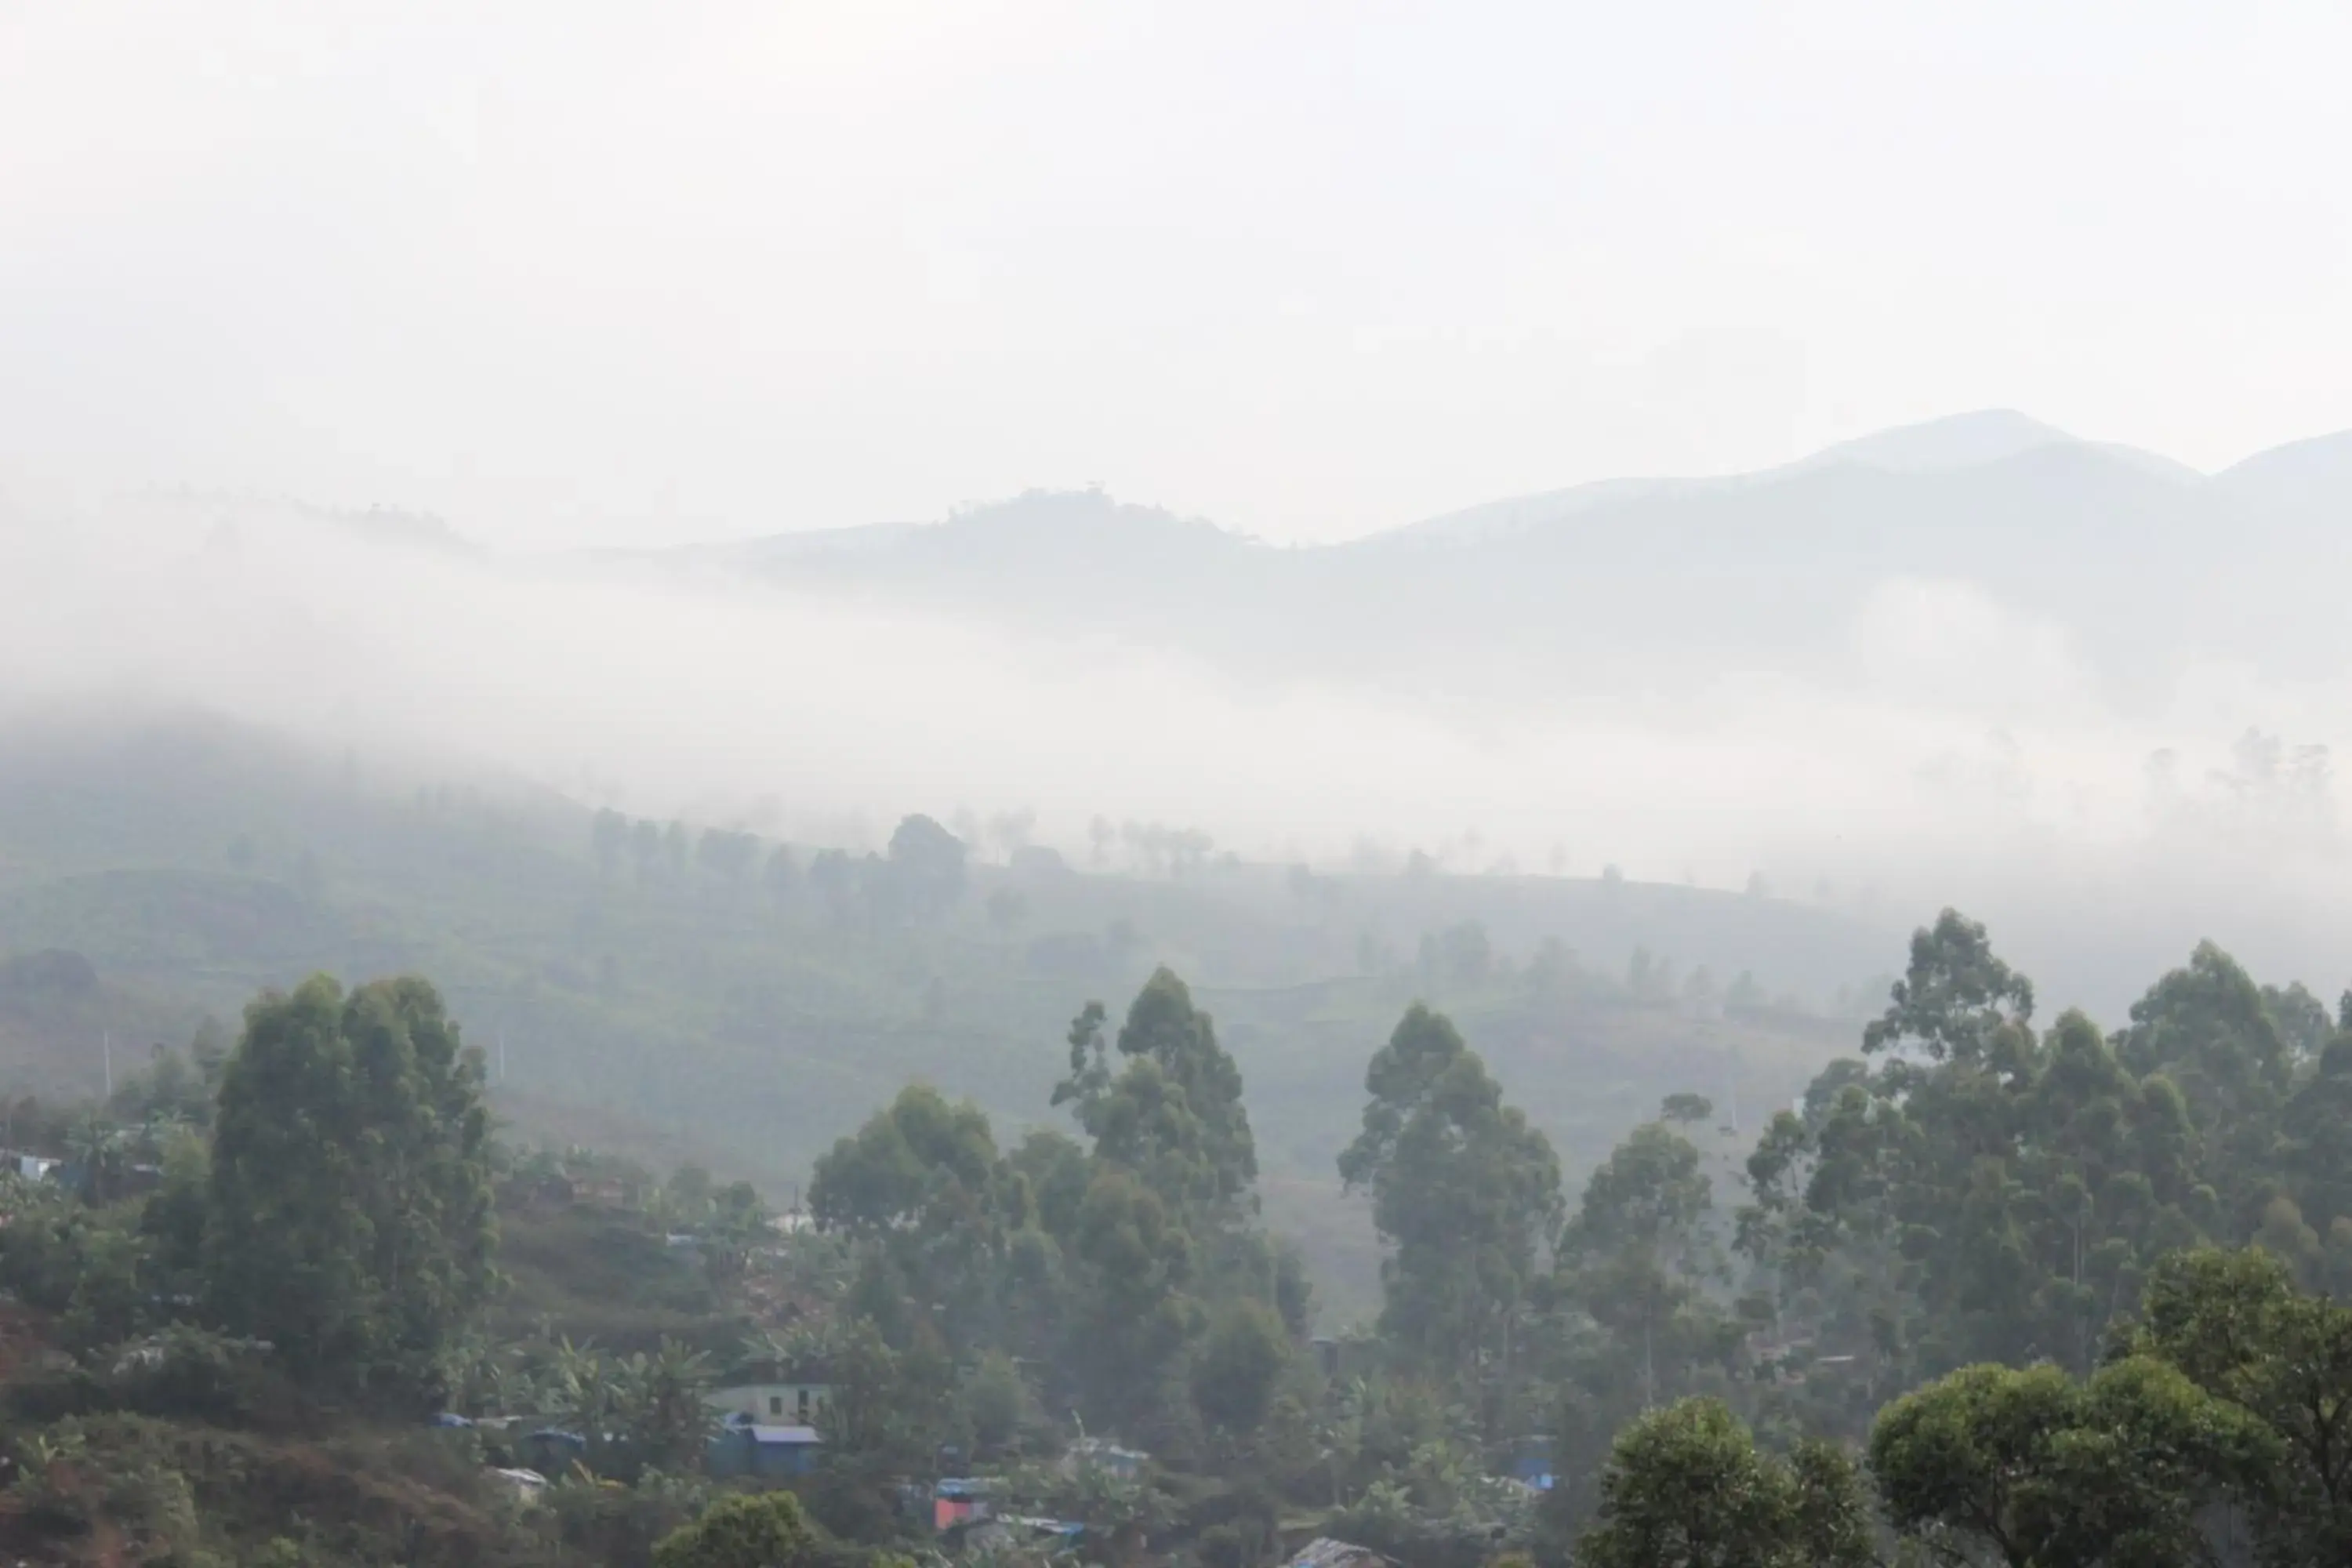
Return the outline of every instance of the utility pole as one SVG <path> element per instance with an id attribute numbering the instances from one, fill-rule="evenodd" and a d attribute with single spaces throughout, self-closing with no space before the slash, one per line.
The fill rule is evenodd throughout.
<path id="1" fill-rule="evenodd" d="M 110 1056 L 110 1030 L 102 1032 L 102 1058 L 106 1098 L 110 1100 L 114 1090 Z"/>
<path id="2" fill-rule="evenodd" d="M 501 1088 L 506 1084 L 508 1073 L 506 1038 L 502 1026 L 498 1037 L 497 1082 Z"/>

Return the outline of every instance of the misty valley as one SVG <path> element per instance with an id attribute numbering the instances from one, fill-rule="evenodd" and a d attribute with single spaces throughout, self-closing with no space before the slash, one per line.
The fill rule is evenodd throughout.
<path id="1" fill-rule="evenodd" d="M 2352 1009 L 2199 945 L 2105 1022 L 2047 1002 L 1969 917 L 1947 909 L 1911 933 L 1769 891 L 1445 869 L 1432 857 L 1319 868 L 1245 860 L 1200 831 L 1098 817 L 1068 854 L 1037 841 L 1031 813 L 909 815 L 870 848 L 591 807 L 503 774 L 444 774 L 197 714 L 105 721 L 49 715 L 12 724 L 0 766 L 0 1042 L 9 1071 L 0 1247 L 10 1550 L 69 1561 L 684 1564 L 905 1561 L 1492 1563 L 2320 1563 L 2352 1544 L 2337 1418 L 2352 1382 Z"/>
<path id="2" fill-rule="evenodd" d="M 1246 0 L 694 2 L 0 2 L 0 1568 L 2352 1568 L 2352 5 Z"/>

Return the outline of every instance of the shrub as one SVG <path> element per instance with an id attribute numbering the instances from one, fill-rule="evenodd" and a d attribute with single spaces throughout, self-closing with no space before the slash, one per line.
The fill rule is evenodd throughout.
<path id="1" fill-rule="evenodd" d="M 654 1549 L 655 1568 L 805 1568 L 818 1557 L 819 1542 L 796 1498 L 787 1491 L 730 1496 L 712 1506 L 695 1522 L 669 1534 Z"/>

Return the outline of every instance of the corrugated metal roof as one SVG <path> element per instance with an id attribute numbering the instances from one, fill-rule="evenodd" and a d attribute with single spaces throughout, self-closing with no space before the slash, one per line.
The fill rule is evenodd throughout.
<path id="1" fill-rule="evenodd" d="M 735 1426 L 733 1430 L 749 1431 L 756 1443 L 793 1446 L 808 1446 L 821 1443 L 822 1439 L 816 1428 L 811 1426 L 770 1426 L 754 1424 L 748 1426 Z"/>
<path id="2" fill-rule="evenodd" d="M 1392 1561 L 1368 1548 L 1331 1538 L 1317 1538 L 1295 1553 L 1289 1561 L 1288 1568 L 1369 1568 L 1375 1564 L 1388 1564 Z"/>

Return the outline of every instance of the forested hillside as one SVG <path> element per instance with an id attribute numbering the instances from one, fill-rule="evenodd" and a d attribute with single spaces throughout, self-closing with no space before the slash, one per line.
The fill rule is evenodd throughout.
<path id="1" fill-rule="evenodd" d="M 891 1568 L 900 1561 L 1227 1567 L 1379 1556 L 1411 1568 L 1717 1568 L 1907 1563 L 2255 1567 L 2342 1561 L 2352 1542 L 2341 1424 L 2352 1405 L 2352 995 L 2333 1014 L 2300 985 L 2262 985 L 2210 943 L 2154 982 L 2113 1032 L 2073 1010 L 2050 1022 L 1981 926 L 1949 910 L 1918 932 L 1884 1007 L 1748 1147 L 1742 1180 L 1717 1180 L 1731 1138 L 1703 1092 L 1675 1091 L 1589 1170 L 1570 1165 L 1455 1019 L 1416 1001 L 1365 1060 L 1338 1176 L 1368 1199 L 1384 1256 L 1376 1322 L 1318 1338 L 1314 1279 L 1260 1200 L 1262 1104 L 1181 977 L 1160 967 L 1121 1006 L 1089 1001 L 1070 1020 L 1042 1126 L 1003 1132 L 981 1106 L 911 1083 L 838 1137 L 816 1163 L 805 1213 L 778 1221 L 752 1184 L 499 1142 L 483 1095 L 488 1061 L 423 978 L 343 987 L 324 975 L 253 999 L 237 1036 L 168 1052 L 79 1111 L 11 1100 L 13 1134 L 38 1152 L 0 1175 L 7 1460 L 0 1541 L 28 1562 L 371 1564 L 416 1561 L 706 1568 Z M 801 1426 L 730 1413 L 772 1395 L 810 1400 Z"/>
<path id="2" fill-rule="evenodd" d="M 927 840 L 856 847 L 775 843 L 712 824 L 618 821 L 541 791 L 393 773 L 380 759 L 324 756 L 226 723 L 174 720 L 98 731 L 12 730 L 0 761 L 0 1082 L 51 1095 L 97 1092 L 110 1047 L 121 1071 L 158 1044 L 184 1044 L 207 1016 L 229 1028 L 252 991 L 311 973 L 431 973 L 491 1057 L 492 1102 L 527 1133 L 748 1174 L 787 1200 L 841 1124 L 917 1078 L 1020 1124 L 1039 1119 L 1077 1004 L 1129 993 L 1162 963 L 1186 975 L 1246 1073 L 1260 1110 L 1266 1200 L 1311 1246 L 1342 1312 L 1366 1309 L 1374 1277 L 1361 1209 L 1340 1203 L 1330 1164 L 1353 1122 L 1345 1104 L 1366 1049 L 1409 999 L 1426 995 L 1474 1025 L 1491 1057 L 1521 1081 L 1532 1115 L 1572 1158 L 1593 1158 L 1671 1089 L 1696 1083 L 1751 1124 L 1790 1098 L 1845 1033 L 1885 967 L 1885 941 L 1847 919 L 1771 899 L 1594 879 L 1444 876 L 1430 868 L 1356 874 L 1241 864 L 1187 830 L 1108 821 L 1076 862 L 1024 843 L 1018 818 L 936 833 L 929 883 L 914 872 Z"/>

